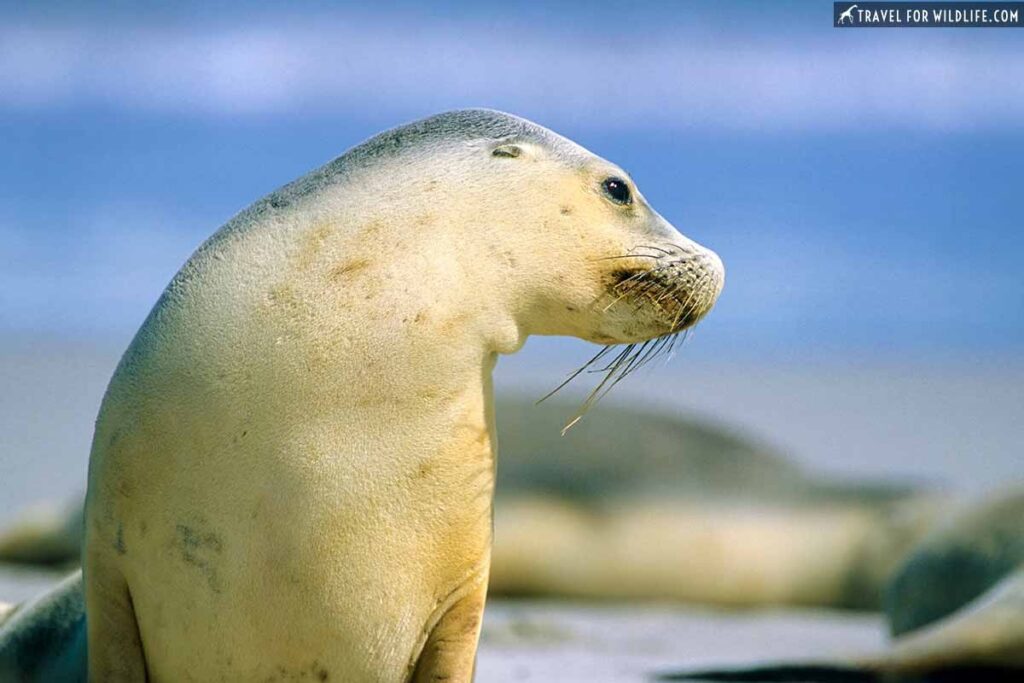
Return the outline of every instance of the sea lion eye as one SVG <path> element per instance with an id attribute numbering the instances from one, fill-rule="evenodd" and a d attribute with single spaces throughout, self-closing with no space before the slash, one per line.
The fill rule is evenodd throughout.
<path id="1" fill-rule="evenodd" d="M 602 187 L 606 195 L 617 204 L 628 205 L 632 203 L 632 196 L 629 188 L 626 182 L 620 178 L 614 177 L 610 177 L 603 181 Z"/>

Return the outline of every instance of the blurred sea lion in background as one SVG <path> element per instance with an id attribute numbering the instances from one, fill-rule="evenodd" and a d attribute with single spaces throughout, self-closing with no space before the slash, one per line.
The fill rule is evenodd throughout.
<path id="1" fill-rule="evenodd" d="M 617 406 L 598 406 L 589 422 L 559 437 L 559 419 L 571 410 L 568 404 L 539 411 L 529 401 L 506 399 L 499 403 L 499 432 L 503 448 L 498 471 L 491 591 L 507 594 L 539 594 L 593 598 L 660 598 L 725 606 L 812 605 L 867 609 L 880 609 L 883 588 L 893 570 L 941 511 L 941 498 L 898 484 L 836 482 L 810 474 L 771 448 L 704 420 Z"/>
<path id="2" fill-rule="evenodd" d="M 86 647 L 85 614 L 81 570 L 76 570 L 48 592 L 8 612 L 6 618 L 0 613 L 0 681 L 14 683 L 34 681 L 50 683 L 86 683 Z"/>
<path id="3" fill-rule="evenodd" d="M 892 635 L 898 637 L 950 616 L 962 606 L 979 598 L 1024 565 L 1024 487 L 1019 486 L 962 506 L 957 512 L 933 528 L 914 549 L 913 554 L 896 572 L 886 590 L 884 607 Z"/>
<path id="4" fill-rule="evenodd" d="M 916 546 L 912 555 L 896 572 L 885 593 L 885 613 L 894 641 L 892 649 L 880 657 L 867 661 L 866 667 L 886 672 L 925 672 L 950 667 L 1024 667 L 1024 487 L 1019 486 L 965 506 L 935 528 Z"/>
<path id="5" fill-rule="evenodd" d="M 24 511 L 10 528 L 0 534 L 0 562 L 50 566 L 57 567 L 78 565 L 80 558 L 84 518 L 82 497 L 77 497 L 73 501 L 55 504 L 40 503 Z"/>
<path id="6" fill-rule="evenodd" d="M 889 648 L 878 654 L 852 658 L 844 662 L 815 662 L 679 673 L 662 676 L 667 680 L 745 681 L 961 681 L 1020 680 L 1024 673 L 1024 486 L 1019 486 L 957 508 L 929 532 L 895 573 L 886 590 L 885 613 L 894 640 Z"/>

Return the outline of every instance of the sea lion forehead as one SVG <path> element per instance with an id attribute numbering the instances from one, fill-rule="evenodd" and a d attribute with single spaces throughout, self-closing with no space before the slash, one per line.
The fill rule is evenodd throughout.
<path id="1" fill-rule="evenodd" d="M 467 109 L 445 112 L 391 129 L 375 136 L 346 152 L 336 162 L 349 169 L 415 151 L 434 151 L 447 145 L 482 140 L 486 141 L 530 143 L 554 152 L 561 157 L 579 160 L 590 154 L 581 147 L 548 129 L 523 118 L 499 111 L 486 109 Z"/>
<path id="2" fill-rule="evenodd" d="M 523 118 L 499 111 L 486 109 L 466 109 L 445 112 L 391 129 L 366 140 L 319 168 L 293 181 L 260 200 L 233 221 L 236 225 L 250 223 L 270 209 L 281 209 L 297 201 L 317 194 L 324 189 L 345 183 L 366 172 L 372 173 L 379 166 L 398 163 L 404 158 L 429 159 L 447 149 L 456 150 L 477 141 L 483 141 L 494 146 L 502 144 L 527 144 L 546 150 L 561 162 L 573 168 L 583 168 L 596 159 L 594 155 L 579 145 L 541 126 Z"/>

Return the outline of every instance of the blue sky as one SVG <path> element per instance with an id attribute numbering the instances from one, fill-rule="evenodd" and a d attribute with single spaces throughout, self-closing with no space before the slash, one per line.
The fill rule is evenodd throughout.
<path id="1" fill-rule="evenodd" d="M 324 3 L 254 6 L 237 3 L 178 3 L 171 9 L 69 3 L 28 10 L 5 7 L 0 44 L 0 333 L 127 340 L 174 271 L 201 240 L 244 205 L 380 130 L 433 112 L 464 106 L 489 106 L 518 113 L 553 128 L 629 169 L 655 207 L 687 234 L 719 251 L 728 268 L 727 290 L 693 345 L 720 357 L 797 354 L 809 349 L 880 356 L 1020 356 L 1024 350 L 1024 202 L 1024 36 L 1014 30 L 920 29 L 838 31 L 831 28 L 831 3 L 442 3 L 425 10 L 408 3 L 357 9 Z"/>

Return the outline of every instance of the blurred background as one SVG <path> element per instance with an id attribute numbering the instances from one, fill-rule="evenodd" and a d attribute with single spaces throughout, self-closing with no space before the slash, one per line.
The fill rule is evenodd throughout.
<path id="1" fill-rule="evenodd" d="M 247 204 L 381 130 L 446 109 L 481 106 L 506 110 L 545 125 L 627 168 L 652 204 L 684 233 L 719 252 L 728 280 L 719 305 L 672 360 L 632 376 L 613 393 L 622 402 L 692 415 L 769 444 L 807 468 L 837 479 L 901 481 L 960 492 L 984 492 L 1024 477 L 1024 55 L 1020 31 L 971 29 L 835 30 L 830 2 L 515 3 L 453 2 L 375 4 L 186 2 L 162 6 L 122 2 L 2 3 L 0 51 L 0 525 L 35 501 L 70 499 L 83 489 L 93 420 L 116 360 L 167 282 L 200 242 Z M 660 633 L 670 662 L 679 642 L 721 643 L 714 633 L 734 617 L 701 615 L 700 625 L 647 607 L 645 626 L 634 633 L 610 612 L 566 617 L 565 629 L 614 633 L 622 658 L 642 656 L 653 632 Z M 522 352 L 499 363 L 497 389 L 539 398 L 596 350 L 574 339 L 532 339 Z M 762 642 L 803 654 L 820 630 L 775 623 L 770 639 L 751 622 L 732 621 L 728 646 Z M 558 641 L 560 633 L 499 602 L 487 615 L 512 634 Z M 865 626 L 846 622 L 822 637 L 848 645 L 880 643 L 877 621 Z M 578 654 L 573 671 L 585 673 L 600 645 Z M 483 671 L 508 670 L 509 661 L 484 657 Z M 697 627 L 711 635 L 694 642 Z"/>

